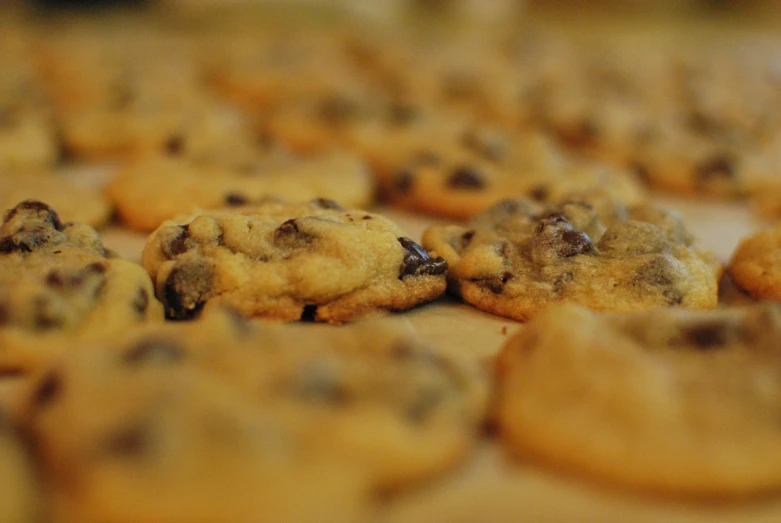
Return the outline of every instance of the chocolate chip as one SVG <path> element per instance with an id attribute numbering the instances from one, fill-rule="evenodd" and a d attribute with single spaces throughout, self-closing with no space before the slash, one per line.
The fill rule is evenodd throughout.
<path id="1" fill-rule="evenodd" d="M 442 403 L 443 399 L 442 390 L 431 388 L 425 388 L 416 392 L 414 400 L 406 409 L 405 416 L 407 420 L 414 424 L 420 424 L 426 421 Z"/>
<path id="2" fill-rule="evenodd" d="M 4 216 L 4 223 L 8 222 L 19 213 L 28 213 L 31 211 L 39 217 L 50 223 L 52 227 L 59 231 L 62 230 L 63 225 L 57 213 L 48 205 L 42 202 L 35 200 L 27 200 L 20 203 L 13 208 L 7 211 Z"/>
<path id="3" fill-rule="evenodd" d="M 123 363 L 127 364 L 138 365 L 140 364 L 159 363 L 169 364 L 181 362 L 186 356 L 185 350 L 177 343 L 171 340 L 153 338 L 149 338 L 140 341 L 124 353 L 122 359 Z"/>
<path id="4" fill-rule="evenodd" d="M 406 194 L 410 192 L 412 188 L 414 181 L 414 175 L 412 171 L 408 170 L 403 170 L 396 173 L 393 180 L 393 190 L 400 194 Z"/>
<path id="5" fill-rule="evenodd" d="M 188 225 L 181 226 L 178 235 L 173 238 L 168 245 L 166 254 L 172 257 L 185 253 L 188 250 L 187 245 L 187 241 L 189 238 L 189 234 Z"/>
<path id="6" fill-rule="evenodd" d="M 441 257 L 431 258 L 427 252 L 419 245 L 409 238 L 401 237 L 397 239 L 404 249 L 404 258 L 400 269 L 399 280 L 407 276 L 438 275 L 443 274 L 447 271 L 448 265 L 446 261 Z"/>
<path id="7" fill-rule="evenodd" d="M 131 304 L 131 306 L 139 315 L 143 315 L 147 309 L 149 304 L 149 295 L 148 291 L 144 288 L 139 288 L 137 293 Z"/>
<path id="8" fill-rule="evenodd" d="M 715 321 L 692 326 L 685 330 L 684 335 L 686 340 L 701 349 L 709 349 L 723 347 L 728 342 L 728 325 L 722 322 L 715 322 Z"/>
<path id="9" fill-rule="evenodd" d="M 529 197 L 538 202 L 542 202 L 546 201 L 549 196 L 549 190 L 545 185 L 541 185 L 531 189 L 529 192 Z"/>
<path id="10" fill-rule="evenodd" d="M 484 188 L 486 183 L 475 169 L 467 166 L 463 166 L 454 170 L 449 177 L 447 183 L 450 188 L 459 189 L 475 190 Z"/>
<path id="11" fill-rule="evenodd" d="M 733 159 L 725 155 L 711 158 L 701 163 L 695 167 L 695 173 L 698 180 L 705 181 L 716 178 L 729 179 L 735 177 L 735 169 Z"/>
<path id="12" fill-rule="evenodd" d="M 238 206 L 247 204 L 249 200 L 245 195 L 239 193 L 233 192 L 229 192 L 224 197 L 224 201 L 226 205 L 231 206 Z"/>
<path id="13" fill-rule="evenodd" d="M 48 274 L 44 281 L 47 286 L 56 288 L 61 289 L 65 287 L 65 280 L 63 276 L 57 269 L 52 269 Z"/>
<path id="14" fill-rule="evenodd" d="M 335 201 L 331 199 L 321 198 L 317 198 L 313 200 L 312 199 L 312 203 L 316 205 L 318 208 L 323 209 L 333 210 L 340 211 L 346 211 L 340 204 Z"/>
<path id="15" fill-rule="evenodd" d="M 511 273 L 507 271 L 503 273 L 502 278 L 489 278 L 477 280 L 474 281 L 480 286 L 486 288 L 490 291 L 495 294 L 500 294 L 502 293 L 507 282 L 515 276 Z"/>
<path id="16" fill-rule="evenodd" d="M 199 313 L 205 302 L 211 289 L 213 267 L 206 261 L 199 260 L 176 266 L 168 275 L 162 289 L 162 297 L 167 317 L 176 320 L 190 319 Z"/>
<path id="17" fill-rule="evenodd" d="M 126 458 L 138 458 L 148 453 L 151 447 L 152 440 L 148 430 L 140 426 L 131 426 L 122 429 L 114 433 L 107 437 L 102 446 L 102 450 L 108 455 Z"/>
<path id="18" fill-rule="evenodd" d="M 593 246 L 591 239 L 584 233 L 573 230 L 564 230 L 561 234 L 561 239 L 562 243 L 559 247 L 558 254 L 563 257 L 571 257 L 577 255 L 588 253 L 592 250 Z"/>
<path id="19" fill-rule="evenodd" d="M 315 304 L 308 304 L 310 305 L 305 305 L 303 309 L 300 317 L 300 321 L 305 322 L 312 322 L 316 321 L 317 310 L 318 306 Z"/>
<path id="20" fill-rule="evenodd" d="M 300 374 L 296 389 L 297 396 L 309 401 L 334 405 L 340 405 L 346 403 L 349 399 L 349 395 L 343 384 L 339 379 L 338 371 L 331 366 L 321 363 L 312 363 L 303 368 Z"/>
<path id="21" fill-rule="evenodd" d="M 99 262 L 94 262 L 89 264 L 84 268 L 88 272 L 98 274 L 102 274 L 106 273 L 107 269 L 106 264 Z"/>
<path id="22" fill-rule="evenodd" d="M 185 141 L 183 136 L 179 135 L 172 135 L 166 142 L 164 146 L 165 152 L 169 155 L 177 155 L 181 154 L 184 149 Z"/>
<path id="23" fill-rule="evenodd" d="M 298 234 L 300 232 L 297 224 L 295 219 L 289 219 L 281 224 L 277 229 L 274 234 L 274 241 L 276 242 L 283 238 Z"/>
<path id="24" fill-rule="evenodd" d="M 38 409 L 45 407 L 57 398 L 61 394 L 63 387 L 63 381 L 61 375 L 53 371 L 51 371 L 39 382 L 32 396 L 33 405 Z"/>

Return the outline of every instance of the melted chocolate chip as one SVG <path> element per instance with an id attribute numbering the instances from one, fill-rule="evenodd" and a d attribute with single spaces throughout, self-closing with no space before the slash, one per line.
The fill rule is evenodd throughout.
<path id="1" fill-rule="evenodd" d="M 321 198 L 316 198 L 311 202 L 321 209 L 326 209 L 330 210 L 343 211 L 345 210 L 340 204 L 335 201 L 331 199 Z"/>
<path id="2" fill-rule="evenodd" d="M 140 341 L 124 353 L 122 360 L 124 364 L 136 365 L 154 363 L 158 363 L 171 364 L 180 362 L 185 358 L 186 354 L 185 350 L 177 343 L 171 340 L 163 339 L 149 338 Z"/>
<path id="3" fill-rule="evenodd" d="M 170 256 L 176 256 L 185 253 L 187 250 L 187 239 L 189 238 L 189 234 L 188 225 L 180 226 L 180 231 L 178 235 L 169 243 L 167 251 Z"/>
<path id="4" fill-rule="evenodd" d="M 224 197 L 224 201 L 226 205 L 231 206 L 239 206 L 247 204 L 249 200 L 245 195 L 239 193 L 233 192 L 229 192 Z"/>
<path id="5" fill-rule="evenodd" d="M 705 181 L 716 178 L 729 179 L 733 178 L 735 175 L 734 161 L 729 157 L 725 155 L 711 158 L 696 166 L 695 174 L 698 180 Z"/>
<path id="6" fill-rule="evenodd" d="M 683 299 L 683 295 L 680 290 L 675 289 L 671 289 L 663 291 L 663 295 L 668 305 L 678 305 L 682 303 Z"/>
<path id="7" fill-rule="evenodd" d="M 276 242 L 285 238 L 298 234 L 300 231 L 296 223 L 296 219 L 289 219 L 281 224 L 277 229 L 274 234 L 274 241 Z"/>
<path id="8" fill-rule="evenodd" d="M 106 264 L 99 262 L 94 262 L 89 264 L 84 268 L 88 272 L 98 274 L 102 274 L 106 273 L 107 269 Z"/>
<path id="9" fill-rule="evenodd" d="M 700 349 L 710 349 L 723 347 L 728 342 L 728 325 L 722 322 L 710 322 L 692 326 L 687 329 L 684 334 L 686 340 Z"/>
<path id="10" fill-rule="evenodd" d="M 558 254 L 563 257 L 570 257 L 590 252 L 593 248 L 593 244 L 590 238 L 584 233 L 573 230 L 564 230 L 561 234 L 561 244 L 558 250 Z"/>
<path id="11" fill-rule="evenodd" d="M 164 146 L 165 152 L 169 155 L 173 156 L 181 154 L 184 149 L 185 142 L 183 136 L 179 135 L 172 135 L 166 142 Z"/>
<path id="12" fill-rule="evenodd" d="M 107 437 L 102 446 L 102 450 L 108 455 L 126 458 L 138 458 L 148 453 L 150 449 L 152 442 L 149 431 L 140 426 L 130 426 L 114 433 Z"/>
<path id="13" fill-rule="evenodd" d="M 146 311 L 148 307 L 149 303 L 149 295 L 148 291 L 144 288 L 139 288 L 139 289 L 131 304 L 131 306 L 139 315 L 143 315 Z"/>
<path id="14" fill-rule="evenodd" d="M 541 185 L 531 189 L 529 192 L 529 197 L 538 202 L 542 202 L 546 201 L 549 195 L 549 190 L 545 185 Z"/>
<path id="15" fill-rule="evenodd" d="M 206 261 L 195 261 L 188 264 L 175 267 L 169 274 L 163 286 L 162 297 L 168 319 L 183 320 L 192 318 L 200 312 L 211 289 L 213 269 Z"/>
<path id="16" fill-rule="evenodd" d="M 49 206 L 42 202 L 34 200 L 26 200 L 6 212 L 4 216 L 4 224 L 20 213 L 25 213 L 31 211 L 37 214 L 41 213 L 44 214 L 44 219 L 50 223 L 56 230 L 61 231 L 63 226 L 63 225 L 57 213 Z"/>
<path id="17" fill-rule="evenodd" d="M 501 277 L 492 278 L 488 278 L 473 280 L 479 286 L 487 289 L 494 294 L 500 294 L 502 293 L 507 282 L 515 276 L 508 271 L 505 271 Z"/>
<path id="18" fill-rule="evenodd" d="M 316 321 L 317 310 L 318 306 L 315 304 L 304 305 L 300 319 L 300 321 L 305 322 L 312 322 Z"/>
<path id="19" fill-rule="evenodd" d="M 448 265 L 446 261 L 441 257 L 431 258 L 427 252 L 419 245 L 410 239 L 405 237 L 401 237 L 397 239 L 404 249 L 404 257 L 402 265 L 400 268 L 399 280 L 407 276 L 438 275 L 443 274 L 447 271 Z"/>
<path id="20" fill-rule="evenodd" d="M 397 173 L 394 177 L 393 184 L 393 190 L 400 194 L 406 194 L 410 192 L 412 188 L 414 181 L 414 175 L 412 171 L 408 170 L 402 170 Z"/>
<path id="21" fill-rule="evenodd" d="M 475 169 L 467 166 L 463 166 L 454 170 L 449 177 L 447 183 L 450 188 L 458 189 L 475 190 L 483 189 L 486 185 L 486 183 Z"/>
<path id="22" fill-rule="evenodd" d="M 38 384 L 32 396 L 33 405 L 38 409 L 45 407 L 53 401 L 61 394 L 63 387 L 63 381 L 61 375 L 55 372 L 49 372 Z"/>

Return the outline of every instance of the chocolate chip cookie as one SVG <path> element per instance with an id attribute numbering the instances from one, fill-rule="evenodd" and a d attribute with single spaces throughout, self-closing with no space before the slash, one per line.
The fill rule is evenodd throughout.
<path id="1" fill-rule="evenodd" d="M 380 216 L 362 211 L 347 211 L 331 200 L 318 199 L 305 204 L 288 204 L 272 201 L 225 210 L 205 211 L 197 215 L 181 217 L 164 224 L 151 235 L 144 250 L 142 262 L 154 281 L 158 297 L 164 303 L 168 318 L 190 319 L 203 308 L 219 305 L 228 306 L 247 316 L 266 317 L 289 321 L 301 320 L 339 323 L 382 311 L 400 311 L 433 299 L 445 292 L 447 263 L 441 258 L 429 253 L 405 235 L 395 224 Z"/>
<path id="2" fill-rule="evenodd" d="M 300 445 L 312 452 L 337 458 L 346 467 L 355 467 L 365 472 L 365 482 L 374 490 L 397 489 L 436 476 L 465 458 L 474 444 L 485 413 L 487 385 L 481 368 L 437 353 L 422 344 L 395 322 L 362 322 L 339 329 L 318 325 L 283 325 L 273 322 L 246 322 L 233 313 L 217 309 L 192 322 L 172 322 L 133 331 L 126 339 L 100 345 L 101 353 L 111 353 L 126 366 L 167 365 L 173 374 L 194 368 L 220 380 L 244 400 L 249 400 L 261 415 L 274 419 L 297 437 Z"/>
<path id="3" fill-rule="evenodd" d="M 673 495 L 721 498 L 753 495 L 781 488 L 781 430 L 778 423 L 781 375 L 777 340 L 781 332 L 781 311 L 775 305 L 764 304 L 744 308 L 702 312 L 666 309 L 625 314 L 598 314 L 567 303 L 542 312 L 504 346 L 498 360 L 499 389 L 495 415 L 502 440 L 514 455 L 625 488 Z"/>
<path id="4" fill-rule="evenodd" d="M 123 260 L 109 257 L 96 232 L 88 226 L 72 222 L 63 223 L 52 208 L 41 202 L 30 200 L 21 203 L 5 213 L 0 232 L 0 350 L 0 371 L 26 372 L 36 367 L 57 352 L 57 340 L 66 337 L 85 339 L 112 335 L 128 327 L 148 321 L 162 320 L 162 305 L 154 297 L 154 289 L 145 271 L 139 265 Z"/>
<path id="5" fill-rule="evenodd" d="M 742 240 L 733 254 L 728 267 L 728 271 L 734 282 L 755 298 L 764 299 L 781 300 L 781 226 L 774 226 Z"/>
<path id="6" fill-rule="evenodd" d="M 486 127 L 466 126 L 463 131 L 446 140 L 442 134 L 438 143 L 429 138 L 423 143 L 411 143 L 400 150 L 391 151 L 384 148 L 394 161 L 384 161 L 388 167 L 378 169 L 382 193 L 394 204 L 409 209 L 439 216 L 466 219 L 500 201 L 509 197 L 529 197 L 541 202 L 555 201 L 571 192 L 601 188 L 628 204 L 637 203 L 642 195 L 641 187 L 629 172 L 570 155 L 542 133 L 519 134 Z"/>
<path id="7" fill-rule="evenodd" d="M 121 219 L 132 228 L 143 231 L 152 231 L 164 221 L 180 214 L 192 212 L 196 208 L 211 208 L 242 205 L 268 197 L 274 197 L 295 200 L 306 200 L 317 197 L 336 199 L 344 205 L 360 207 L 370 204 L 374 192 L 372 180 L 362 161 L 346 153 L 335 153 L 313 158 L 301 159 L 273 151 L 267 155 L 249 154 L 241 162 L 234 158 L 228 162 L 155 155 L 140 159 L 125 166 L 107 186 L 107 195 L 114 204 Z"/>
<path id="8" fill-rule="evenodd" d="M 24 200 L 33 199 L 46 202 L 57 210 L 63 221 L 75 221 L 94 227 L 98 227 L 105 224 L 110 218 L 112 208 L 106 198 L 96 189 L 79 185 L 62 175 L 52 172 L 31 172 L 27 171 L 11 172 L 0 171 L 0 208 L 4 211 L 13 207 Z"/>
<path id="9" fill-rule="evenodd" d="M 35 441 L 36 458 L 51 495 L 52 521 L 92 523 L 117 523 L 201 521 L 211 523 L 230 521 L 251 523 L 263 520 L 286 522 L 321 521 L 336 523 L 365 520 L 368 483 L 360 470 L 323 453 L 311 452 L 296 434 L 255 406 L 224 381 L 192 367 L 179 365 L 184 356 L 175 346 L 149 343 L 131 346 L 122 351 L 108 350 L 104 346 L 82 347 L 41 371 L 22 395 L 20 413 L 23 428 Z"/>
<path id="10" fill-rule="evenodd" d="M 702 249 L 673 212 L 649 205 L 625 207 L 603 193 L 595 192 L 573 196 L 557 203 L 543 206 L 528 200 L 506 200 L 476 216 L 465 225 L 435 226 L 424 232 L 423 245 L 443 256 L 450 266 L 448 287 L 466 301 L 488 312 L 520 320 L 528 319 L 550 303 L 561 301 L 575 302 L 596 310 L 625 311 L 670 306 L 698 309 L 710 309 L 716 306 L 721 267 L 712 253 Z"/>

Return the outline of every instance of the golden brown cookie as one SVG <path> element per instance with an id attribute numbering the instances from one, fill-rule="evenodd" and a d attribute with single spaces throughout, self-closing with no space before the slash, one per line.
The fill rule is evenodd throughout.
<path id="1" fill-rule="evenodd" d="M 499 392 L 495 411 L 501 439 L 518 458 L 547 464 L 561 470 L 624 488 L 670 495 L 723 498 L 754 495 L 781 489 L 781 429 L 778 424 L 781 375 L 777 340 L 781 332 L 781 310 L 769 304 L 737 309 L 725 309 L 706 313 L 667 309 L 627 314 L 598 314 L 575 305 L 567 304 L 547 309 L 507 342 L 498 359 Z"/>
<path id="2" fill-rule="evenodd" d="M 756 299 L 764 299 L 781 300 L 781 226 L 774 226 L 749 237 L 742 239 L 733 254 L 728 266 L 728 272 L 736 284 Z"/>

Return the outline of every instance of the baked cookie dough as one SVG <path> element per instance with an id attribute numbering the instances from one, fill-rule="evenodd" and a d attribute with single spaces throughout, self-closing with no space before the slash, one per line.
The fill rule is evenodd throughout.
<path id="1" fill-rule="evenodd" d="M 619 312 L 670 306 L 706 310 L 716 307 L 718 286 L 722 269 L 712 253 L 701 249 L 675 213 L 650 205 L 622 206 L 603 193 L 575 195 L 558 203 L 541 206 L 529 200 L 506 200 L 476 216 L 465 225 L 433 226 L 423 234 L 423 245 L 444 257 L 450 268 L 448 275 L 450 290 L 482 310 L 519 320 L 529 319 L 550 303 L 564 301 L 578 303 L 592 309 Z"/>
<path id="2" fill-rule="evenodd" d="M 67 523 L 181 523 L 190 521 L 254 523 L 261 520 L 286 522 L 321 521 L 332 523 L 365 521 L 368 484 L 360 470 L 323 453 L 310 452 L 295 433 L 254 406 L 226 382 L 194 368 L 179 365 L 183 355 L 170 346 L 142 344 L 125 347 L 123 351 L 107 350 L 105 346 L 82 347 L 53 363 L 34 378 L 20 400 L 20 419 L 25 431 L 35 440 L 36 459 L 50 494 L 52 520 Z"/>
<path id="3" fill-rule="evenodd" d="M 273 318 L 286 321 L 304 320 L 340 323 L 382 311 L 400 311 L 434 299 L 445 292 L 447 264 L 443 259 L 430 254 L 409 238 L 392 222 L 378 215 L 356 210 L 347 211 L 331 200 L 317 199 L 305 204 L 287 204 L 273 201 L 223 210 L 205 211 L 197 215 L 180 217 L 164 224 L 149 237 L 141 261 L 154 281 L 158 297 L 164 303 L 168 318 L 183 319 L 194 317 L 203 307 L 228 306 L 245 316 Z"/>
<path id="4" fill-rule="evenodd" d="M 385 142 L 369 154 L 373 159 L 384 153 L 387 159 L 374 162 L 384 166 L 377 169 L 381 192 L 392 204 L 411 210 L 458 219 L 466 219 L 509 197 L 527 197 L 542 202 L 555 201 L 572 192 L 601 188 L 627 204 L 638 203 L 644 192 L 631 173 L 569 154 L 543 133 L 532 132 L 520 134 L 492 128 L 469 125 L 443 124 L 438 141 L 428 138 L 424 141 L 408 139 L 408 143 L 393 151 Z M 427 133 L 413 132 L 418 138 Z M 461 131 L 455 131 L 453 125 L 459 125 Z"/>
<path id="5" fill-rule="evenodd" d="M 495 416 L 501 439 L 514 455 L 628 489 L 672 495 L 722 498 L 755 495 L 781 488 L 781 429 L 778 425 L 781 375 L 777 341 L 781 331 L 781 310 L 770 304 L 702 313 L 672 308 L 626 314 L 598 314 L 570 303 L 546 309 L 505 345 L 497 361 L 498 391 Z"/>
<path id="6" fill-rule="evenodd" d="M 728 265 L 727 269 L 734 282 L 753 297 L 759 299 L 781 300 L 781 226 L 773 226 L 752 236 L 743 239 L 737 247 Z"/>
<path id="7" fill-rule="evenodd" d="M 73 221 L 94 227 L 99 227 L 105 224 L 111 216 L 112 208 L 109 202 L 97 189 L 77 184 L 65 176 L 52 172 L 32 172 L 28 171 L 14 172 L 0 170 L 0 210 L 4 211 L 12 208 L 22 201 L 33 199 L 46 202 L 56 209 L 63 222 Z"/>
<path id="8" fill-rule="evenodd" d="M 245 161 L 200 161 L 177 156 L 150 155 L 126 165 L 107 185 L 106 194 L 115 206 L 120 217 L 130 228 L 143 231 L 152 231 L 164 221 L 181 214 L 192 212 L 197 208 L 210 208 L 240 205 L 270 197 L 301 201 L 318 197 L 332 199 L 351 207 L 363 207 L 371 203 L 374 191 L 373 182 L 362 161 L 346 153 L 335 153 L 313 158 L 300 159 L 284 154 L 271 153 L 267 155 L 253 154 L 242 157 Z"/>
<path id="9" fill-rule="evenodd" d="M 62 223 L 56 212 L 46 204 L 30 200 L 21 203 L 5 213 L 0 230 L 0 371 L 24 373 L 36 368 L 58 352 L 57 340 L 67 337 L 78 339 L 93 339 L 112 335 L 134 325 L 163 318 L 162 306 L 154 297 L 154 289 L 148 275 L 138 264 L 108 256 L 95 230 L 87 226 L 72 222 Z"/>

